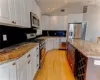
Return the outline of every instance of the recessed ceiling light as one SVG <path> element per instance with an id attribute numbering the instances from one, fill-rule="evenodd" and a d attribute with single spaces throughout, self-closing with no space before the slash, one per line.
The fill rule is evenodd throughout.
<path id="1" fill-rule="evenodd" d="M 53 10 L 55 9 L 54 7 Z"/>
<path id="2" fill-rule="evenodd" d="M 67 2 L 66 0 L 65 3 Z"/>
<path id="3" fill-rule="evenodd" d="M 50 9 L 49 7 L 48 10 Z"/>

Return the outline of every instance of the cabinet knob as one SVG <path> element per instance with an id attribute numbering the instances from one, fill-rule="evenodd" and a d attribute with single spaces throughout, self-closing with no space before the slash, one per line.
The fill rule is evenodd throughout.
<path id="1" fill-rule="evenodd" d="M 31 55 L 30 54 L 27 56 L 28 59 Z"/>
<path id="2" fill-rule="evenodd" d="M 37 57 L 39 56 L 38 54 Z"/>
<path id="3" fill-rule="evenodd" d="M 29 65 L 31 61 L 29 59 L 28 63 Z"/>
<path id="4" fill-rule="evenodd" d="M 38 47 L 37 50 L 39 49 Z"/>
<path id="5" fill-rule="evenodd" d="M 13 20 L 12 23 L 15 23 Z"/>
<path id="6" fill-rule="evenodd" d="M 37 63 L 37 68 L 39 66 Z"/>
<path id="7" fill-rule="evenodd" d="M 15 61 L 12 65 L 14 65 L 12 66 L 16 65 Z"/>

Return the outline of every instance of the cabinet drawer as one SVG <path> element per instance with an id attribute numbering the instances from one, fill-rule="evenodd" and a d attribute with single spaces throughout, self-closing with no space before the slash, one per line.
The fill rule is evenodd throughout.
<path id="1" fill-rule="evenodd" d="M 27 63 L 27 61 L 31 59 L 31 51 L 33 50 L 30 51 L 17 60 L 16 59 L 17 70 L 18 70 L 23 67 L 23 65 Z"/>

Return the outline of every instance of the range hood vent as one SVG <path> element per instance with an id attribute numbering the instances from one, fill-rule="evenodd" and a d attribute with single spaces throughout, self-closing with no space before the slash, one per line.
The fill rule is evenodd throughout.
<path id="1" fill-rule="evenodd" d="M 83 9 L 83 13 L 87 13 L 88 7 L 89 6 L 84 6 Z"/>

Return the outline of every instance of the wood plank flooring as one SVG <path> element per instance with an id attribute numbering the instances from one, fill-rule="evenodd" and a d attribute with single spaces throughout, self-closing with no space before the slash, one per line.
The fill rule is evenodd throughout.
<path id="1" fill-rule="evenodd" d="M 37 73 L 34 80 L 75 80 L 70 68 L 68 64 L 68 62 L 66 56 L 66 51 L 58 50 L 51 50 L 53 51 L 49 51 L 46 56 L 42 67 Z"/>

